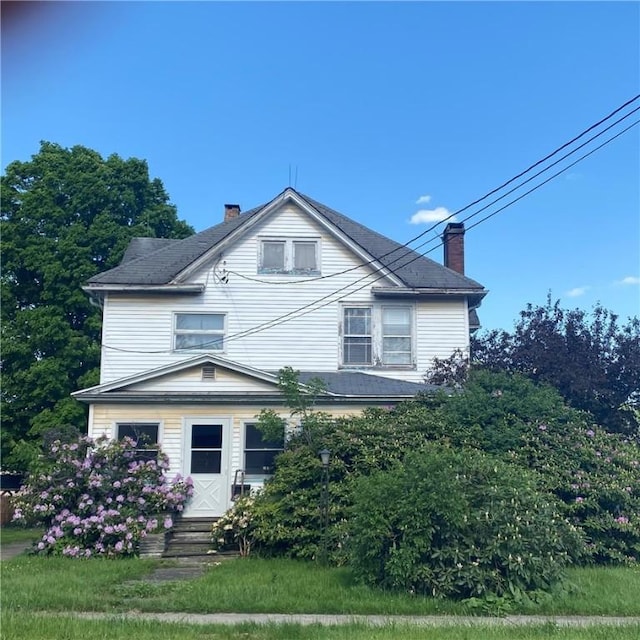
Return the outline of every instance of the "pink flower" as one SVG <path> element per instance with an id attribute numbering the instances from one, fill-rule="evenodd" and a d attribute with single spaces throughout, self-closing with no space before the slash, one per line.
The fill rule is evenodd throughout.
<path id="1" fill-rule="evenodd" d="M 164 523 L 164 527 L 165 529 L 169 529 L 172 528 L 173 524 L 172 518 L 169 516 L 165 518 Z"/>
<path id="2" fill-rule="evenodd" d="M 575 500 L 576 503 L 580 503 L 584 502 L 584 498 L 580 496 L 577 496 Z"/>

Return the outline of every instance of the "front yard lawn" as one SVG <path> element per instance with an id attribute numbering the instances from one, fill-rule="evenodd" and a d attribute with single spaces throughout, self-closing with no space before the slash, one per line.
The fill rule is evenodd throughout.
<path id="1" fill-rule="evenodd" d="M 42 530 L 35 528 L 26 528 L 13 525 L 7 525 L 0 528 L 0 544 L 2 546 L 15 543 L 24 543 L 26 547 L 31 543 L 38 540 L 42 535 Z"/>
<path id="2" fill-rule="evenodd" d="M 103 559 L 76 560 L 72 559 L 23 556 L 1 563 L 2 581 L 1 599 L 3 611 L 15 613 L 22 611 L 167 611 L 201 613 L 228 612 L 267 613 L 311 613 L 407 615 L 457 614 L 462 615 L 491 613 L 491 611 L 473 610 L 461 603 L 399 593 L 389 593 L 354 584 L 347 568 L 318 567 L 314 564 L 279 559 L 275 560 L 256 559 L 227 561 L 210 567 L 203 576 L 189 580 L 156 583 L 144 580 L 154 569 L 167 561 L 132 559 L 107 560 Z M 640 568 L 574 568 L 568 574 L 574 586 L 571 593 L 550 597 L 540 604 L 513 608 L 508 613 L 551 615 L 585 615 L 640 616 Z"/>
<path id="3" fill-rule="evenodd" d="M 308 626 L 293 624 L 275 625 L 239 624 L 235 626 L 211 625 L 195 625 L 124 620 L 81 620 L 68 617 L 48 617 L 31 614 L 20 615 L 2 613 L 3 638 L 7 640 L 49 640 L 53 638 L 64 638 L 68 640 L 84 640 L 88 638 L 100 638 L 106 640 L 210 640 L 320 640 L 609 640 L 614 637 L 618 640 L 636 640 L 640 630 L 638 626 L 570 628 L 548 624 L 529 627 L 521 626 L 508 626 L 502 627 L 457 625 L 450 627 L 421 628 L 414 626 L 390 625 L 379 628 L 359 624 L 325 627 L 316 624 Z"/>

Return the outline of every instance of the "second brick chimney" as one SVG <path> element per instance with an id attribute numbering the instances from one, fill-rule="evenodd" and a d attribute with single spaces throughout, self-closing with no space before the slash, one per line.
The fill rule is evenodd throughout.
<path id="1" fill-rule="evenodd" d="M 464 275 L 464 235 L 465 231 L 463 223 L 448 223 L 443 233 L 442 238 L 444 249 L 444 265 L 449 268 L 459 273 Z"/>
<path id="2" fill-rule="evenodd" d="M 240 215 L 240 205 L 236 204 L 224 204 L 224 222 L 228 221 L 237 217 Z"/>

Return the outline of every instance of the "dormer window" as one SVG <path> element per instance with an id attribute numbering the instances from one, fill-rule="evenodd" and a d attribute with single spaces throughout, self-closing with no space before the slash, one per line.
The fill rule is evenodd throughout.
<path id="1" fill-rule="evenodd" d="M 258 263 L 258 272 L 262 274 L 315 275 L 319 275 L 320 271 L 319 264 L 319 241 L 314 239 L 287 239 L 274 238 L 260 240 Z"/>

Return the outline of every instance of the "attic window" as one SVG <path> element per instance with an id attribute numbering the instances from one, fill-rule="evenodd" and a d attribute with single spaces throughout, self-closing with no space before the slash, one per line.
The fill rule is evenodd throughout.
<path id="1" fill-rule="evenodd" d="M 315 275 L 320 275 L 319 260 L 319 241 L 315 239 L 293 239 L 272 238 L 261 240 L 259 245 L 258 272 L 262 274 Z"/>
<path id="2" fill-rule="evenodd" d="M 202 380 L 216 380 L 216 367 L 213 365 L 203 365 L 202 370 Z"/>

